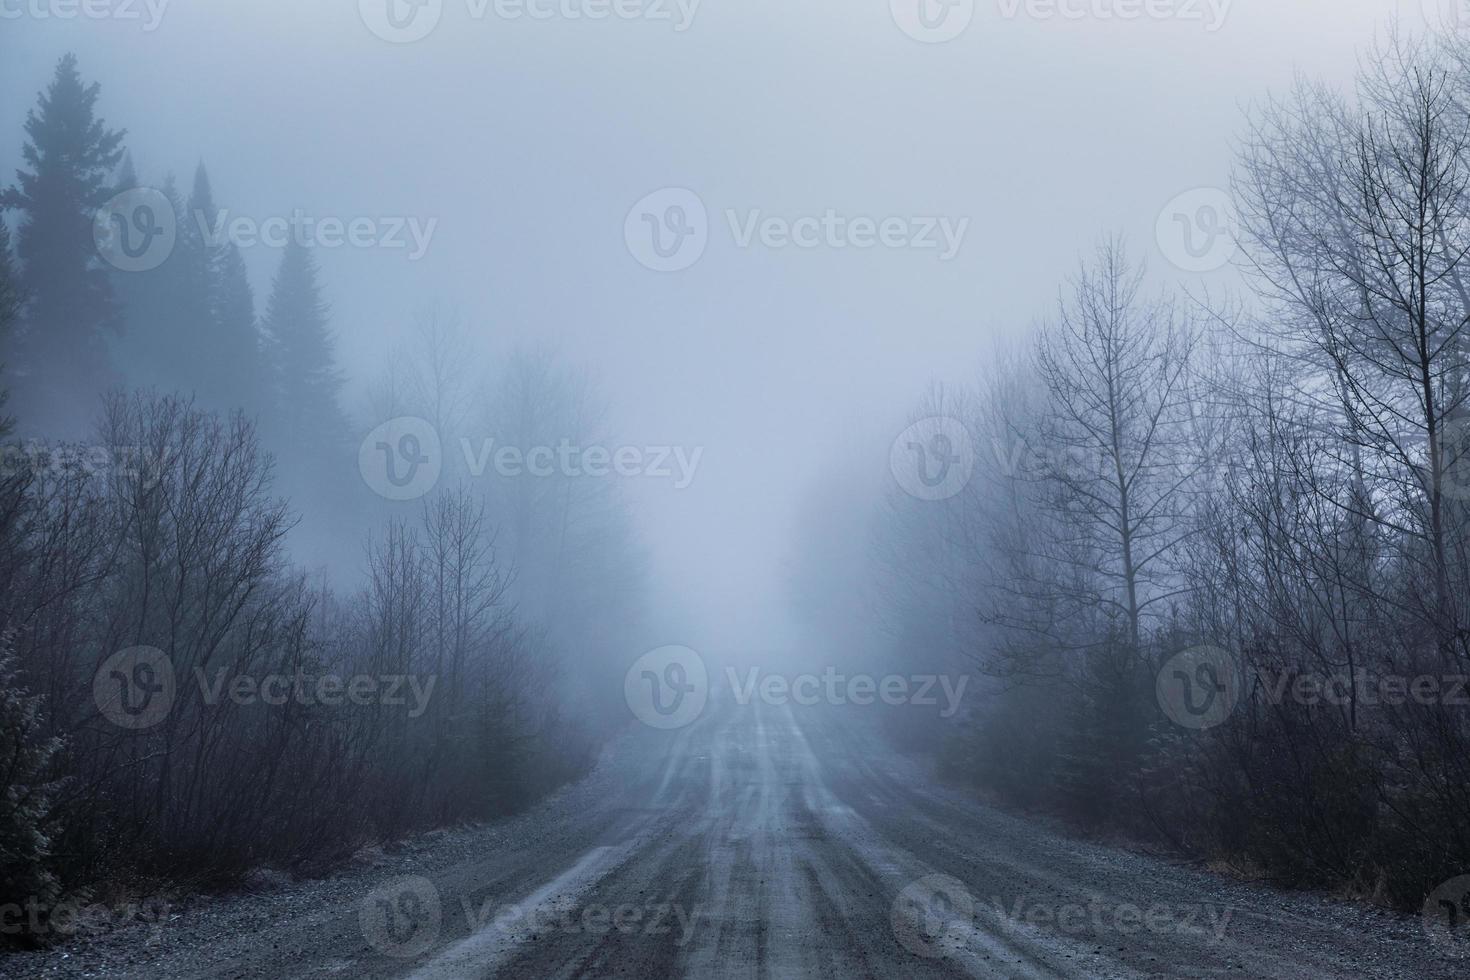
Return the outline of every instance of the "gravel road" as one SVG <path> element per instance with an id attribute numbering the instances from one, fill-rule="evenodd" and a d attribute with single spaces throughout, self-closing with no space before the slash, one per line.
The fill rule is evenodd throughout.
<path id="1" fill-rule="evenodd" d="M 252 893 L 189 900 L 150 921 L 39 952 L 0 957 L 0 975 L 9 977 L 394 978 L 625 978 L 1105 977 L 1464 977 L 1467 969 L 1433 946 L 1418 920 L 1308 895 L 1291 895 L 1062 836 L 937 786 L 922 766 L 882 745 L 862 718 L 840 709 L 738 704 L 727 698 L 712 703 L 697 723 L 672 733 L 640 728 L 615 741 L 590 776 L 513 821 L 421 838 L 392 854 L 368 853 L 344 871 L 322 880 L 265 879 Z"/>

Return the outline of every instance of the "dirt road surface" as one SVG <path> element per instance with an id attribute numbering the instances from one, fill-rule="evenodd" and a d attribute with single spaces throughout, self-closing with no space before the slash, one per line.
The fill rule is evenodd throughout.
<path id="1" fill-rule="evenodd" d="M 685 729 L 667 732 L 640 727 L 615 742 L 589 777 L 514 820 L 471 830 L 430 835 L 393 854 L 371 855 L 328 880 L 267 882 L 253 893 L 191 902 L 100 939 L 0 959 L 0 975 L 21 977 L 382 978 L 651 978 L 1210 977 L 1464 977 L 1470 968 L 1434 946 L 1418 920 L 1311 896 L 1288 894 L 1065 837 L 941 787 L 916 763 L 882 744 L 865 720 L 839 710 L 736 703 L 726 696 Z"/>

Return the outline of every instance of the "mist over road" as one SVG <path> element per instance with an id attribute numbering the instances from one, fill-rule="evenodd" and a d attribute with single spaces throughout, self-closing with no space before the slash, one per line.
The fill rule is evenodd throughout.
<path id="1" fill-rule="evenodd" d="M 1290 895 L 1053 834 L 1032 822 L 998 813 L 937 785 L 918 764 L 890 750 L 855 708 L 775 706 L 757 699 L 743 705 L 724 691 L 686 728 L 665 732 L 639 726 L 612 745 L 590 777 L 509 824 L 431 839 L 384 863 L 321 882 L 295 884 L 168 917 L 131 951 L 102 945 L 0 961 L 0 974 L 11 966 L 43 976 L 300 977 L 516 978 L 637 977 L 1452 977 L 1454 964 L 1439 958 L 1416 921 L 1310 896 Z"/>

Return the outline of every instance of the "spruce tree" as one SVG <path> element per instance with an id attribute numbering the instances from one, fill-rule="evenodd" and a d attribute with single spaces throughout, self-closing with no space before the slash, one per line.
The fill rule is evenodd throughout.
<path id="1" fill-rule="evenodd" d="M 239 248 L 233 243 L 226 243 L 218 254 L 212 290 L 211 317 L 213 332 L 210 362 L 216 369 L 213 388 L 220 407 L 230 410 L 239 409 L 255 417 L 269 402 L 253 293 Z"/>
<path id="2" fill-rule="evenodd" d="M 198 350 L 195 384 L 202 403 L 225 412 L 240 409 L 255 415 L 263 402 L 261 353 L 253 296 L 243 259 L 237 246 L 224 238 L 206 169 L 201 162 L 197 168 L 181 239 L 193 288 L 190 301 L 199 305 L 200 329 L 195 332 L 191 342 Z"/>
<path id="3" fill-rule="evenodd" d="M 116 339 L 114 363 L 131 386 L 158 388 L 161 392 L 189 395 L 198 388 L 198 363 L 203 346 L 196 338 L 201 327 L 204 286 L 197 278 L 198 267 L 181 235 L 172 252 L 158 266 L 142 271 L 112 270 L 112 286 L 118 309 L 119 334 Z M 186 212 L 172 176 L 168 176 L 159 189 L 168 202 L 181 229 Z M 119 175 L 118 186 L 126 190 L 139 185 L 128 160 Z"/>
<path id="4" fill-rule="evenodd" d="M 335 364 L 335 343 L 329 327 L 329 309 L 321 296 L 316 262 L 306 246 L 292 240 L 285 248 L 269 299 L 263 325 L 275 399 L 274 428 L 278 444 L 275 448 L 289 458 L 322 465 L 340 458 L 347 448 L 348 426 L 338 401 L 343 379 Z"/>
<path id="5" fill-rule="evenodd" d="M 79 430 L 93 412 L 95 394 L 110 381 L 104 331 L 114 316 L 108 277 L 92 238 L 95 213 L 112 196 L 110 178 L 121 157 L 124 132 L 108 130 L 96 113 L 99 85 L 83 83 L 75 56 L 67 53 L 58 64 L 52 82 L 27 117 L 24 127 L 27 139 L 22 151 L 25 168 L 17 172 L 18 183 L 0 196 L 0 206 L 22 212 L 16 243 L 29 301 L 17 368 L 23 377 L 27 403 L 35 408 L 38 423 L 60 430 Z"/>

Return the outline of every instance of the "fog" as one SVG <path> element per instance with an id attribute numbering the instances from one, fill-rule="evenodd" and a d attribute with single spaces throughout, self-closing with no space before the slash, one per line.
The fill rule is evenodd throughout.
<path id="1" fill-rule="evenodd" d="M 0 700 L 0 977 L 464 977 L 1145 976 L 1455 976 L 1470 949 L 1470 140 L 1470 5 L 1440 0 L 0 0 Z"/>
<path id="2" fill-rule="evenodd" d="M 683 32 L 671 3 L 668 20 L 504 20 L 451 0 L 428 37 L 400 45 L 375 37 L 352 4 L 172 2 L 151 32 L 145 6 L 136 20 L 0 21 L 0 82 L 13 96 L 0 105 L 0 159 L 18 165 L 24 115 L 62 52 L 76 51 L 86 77 L 104 83 L 99 111 L 126 139 L 144 184 L 174 172 L 185 189 L 196 161 L 207 164 L 221 206 L 238 215 L 402 216 L 437 222 L 423 257 L 410 262 L 407 249 L 318 249 L 347 383 L 344 407 L 363 418 L 364 386 L 425 306 L 454 308 L 477 341 L 496 351 L 520 341 L 549 344 L 596 373 L 622 442 L 705 447 L 694 483 L 677 491 L 665 480 L 627 480 L 673 640 L 776 650 L 794 645 L 785 574 L 802 495 L 832 459 L 860 444 L 878 449 L 868 462 L 880 471 L 905 411 L 932 378 L 958 382 L 1051 305 L 1061 273 L 1103 232 L 1124 231 L 1158 275 L 1176 274 L 1152 244 L 1159 209 L 1181 190 L 1225 184 L 1243 105 L 1302 73 L 1346 79 L 1365 40 L 1382 33 L 1392 4 L 1367 0 L 1234 1 L 1222 30 L 1196 22 L 1029 19 L 983 3 L 970 29 L 950 44 L 924 45 L 902 34 L 884 4 L 704 1 Z M 724 212 L 797 217 L 831 209 L 850 216 L 939 215 L 970 219 L 959 255 L 946 263 L 932 251 L 738 247 Z M 623 217 L 642 196 L 668 186 L 694 189 L 710 209 L 711 244 L 695 266 L 677 274 L 652 273 L 628 254 Z M 263 245 L 243 250 L 261 301 L 280 250 Z"/>

